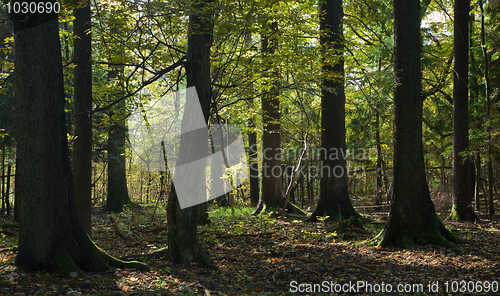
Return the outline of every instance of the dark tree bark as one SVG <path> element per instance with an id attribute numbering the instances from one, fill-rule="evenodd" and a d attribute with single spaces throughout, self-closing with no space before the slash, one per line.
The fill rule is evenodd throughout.
<path id="1" fill-rule="evenodd" d="M 395 88 L 394 92 L 395 112 L 394 135 L 395 139 L 394 164 L 394 192 L 390 215 L 384 229 L 377 238 L 380 246 L 386 246 L 390 244 L 405 248 L 410 247 L 417 243 L 432 243 L 449 246 L 460 240 L 448 231 L 438 217 L 431 199 L 426 177 L 424 162 L 422 138 L 422 122 L 423 102 L 421 92 L 421 64 L 420 15 L 420 0 L 395 0 L 394 5 L 394 56 Z"/>
<path id="2" fill-rule="evenodd" d="M 376 132 L 375 136 L 376 144 L 377 155 L 376 168 L 376 186 L 375 205 L 382 205 L 383 187 L 383 180 L 382 178 L 383 162 L 381 145 L 380 132 L 380 114 L 378 110 L 375 110 L 376 114 L 375 132 Z"/>
<path id="3" fill-rule="evenodd" d="M 5 199 L 6 207 L 6 215 L 10 215 L 11 210 L 10 195 L 10 185 L 11 171 L 12 167 L 11 163 L 9 163 L 7 169 L 6 184 L 5 195 L 6 201 Z"/>
<path id="4" fill-rule="evenodd" d="M 319 200 L 315 210 L 307 220 L 316 221 L 318 216 L 329 216 L 330 220 L 339 221 L 360 216 L 353 207 L 349 198 L 348 187 L 348 174 L 346 164 L 346 160 L 341 153 L 347 153 L 345 138 L 346 133 L 345 126 L 345 103 L 344 80 L 344 60 L 342 56 L 344 50 L 342 25 L 343 13 L 342 0 L 328 0 L 319 2 L 320 30 L 320 42 L 323 52 L 323 61 L 328 60 L 330 55 L 337 54 L 337 59 L 334 64 L 323 62 L 322 71 L 325 76 L 322 83 L 321 98 L 321 145 L 322 149 L 320 171 L 321 176 Z M 338 157 L 333 156 L 330 149 L 338 149 Z"/>
<path id="5" fill-rule="evenodd" d="M 210 107 L 211 90 L 210 65 L 210 54 L 212 31 L 212 10 L 210 7 L 212 0 L 196 0 L 191 3 L 189 18 L 186 74 L 188 87 L 195 86 L 201 107 L 205 118 L 205 122 L 208 122 Z M 216 267 L 211 259 L 202 249 L 197 237 L 197 206 L 181 209 L 175 188 L 172 188 L 169 198 L 167 207 L 168 239 L 168 249 L 167 258 L 171 261 L 185 265 L 195 261 L 207 266 Z M 195 156 L 189 154 L 191 149 L 181 134 L 180 147 L 180 153 L 178 161 L 183 161 L 183 155 Z M 183 122 L 190 118 L 184 118 L 190 114 L 184 114 Z"/>
<path id="6" fill-rule="evenodd" d="M 14 26 L 15 60 L 16 116 L 17 132 L 16 185 L 16 195 L 19 202 L 19 231 L 18 252 L 16 263 L 20 268 L 28 270 L 58 270 L 63 276 L 67 276 L 72 272 L 80 273 L 81 269 L 89 271 L 102 271 L 108 269 L 108 264 L 124 266 L 125 263 L 117 260 L 98 249 L 83 229 L 77 214 L 70 162 L 64 110 L 65 98 L 64 98 L 61 50 L 59 38 L 57 14 L 20 14 L 11 16 Z M 142 267 L 145 265 L 137 264 L 134 267 Z"/>
<path id="7" fill-rule="evenodd" d="M 123 211 L 124 206 L 132 204 L 128 193 L 126 171 L 126 163 L 125 150 L 126 138 L 128 130 L 125 121 L 126 106 L 124 100 L 120 100 L 115 106 L 111 114 L 111 120 L 115 120 L 108 130 L 108 145 L 107 149 L 108 155 L 108 194 L 105 209 L 108 212 L 113 212 L 118 213 Z M 109 81 L 117 80 L 117 84 L 114 95 L 118 99 L 122 98 L 125 94 L 124 70 L 124 66 L 120 65 L 116 66 L 111 66 L 107 76 Z M 125 54 L 122 43 L 113 44 L 112 55 L 109 62 L 114 62 Z M 113 18 L 109 24 L 111 33 L 118 34 L 120 29 L 121 23 L 119 18 Z M 120 8 L 114 13 L 121 13 Z"/>
<path id="8" fill-rule="evenodd" d="M 260 212 L 265 206 L 269 208 L 276 208 L 282 206 L 285 200 L 282 184 L 282 179 L 281 160 L 279 156 L 281 140 L 280 121 L 279 82 L 275 79 L 268 84 L 269 91 L 261 98 L 262 118 L 263 129 L 262 134 L 262 172 L 260 188 L 261 189 L 260 198 L 255 213 Z M 271 64 L 272 57 L 276 50 L 277 46 L 278 22 L 272 22 L 268 24 L 267 30 L 262 37 L 262 51 L 267 64 Z M 271 79 L 271 77 L 277 75 L 269 66 L 265 66 L 266 75 Z"/>
<path id="9" fill-rule="evenodd" d="M 122 212 L 125 205 L 131 204 L 131 201 L 129 197 L 127 185 L 126 170 L 125 145 L 127 128 L 123 122 L 122 123 L 111 126 L 108 132 L 108 194 L 105 208 L 107 212 L 112 212 L 117 213 Z"/>
<path id="10" fill-rule="evenodd" d="M 485 92 L 486 104 L 486 120 L 489 120 L 491 117 L 491 86 L 489 72 L 489 60 L 487 48 L 485 40 L 486 33 L 485 30 L 485 26 L 483 1 L 479 0 L 479 5 L 481 13 L 481 46 L 483 58 L 484 69 L 483 73 L 484 77 Z M 494 180 L 493 181 L 492 153 L 491 124 L 487 124 L 486 129 L 488 139 L 487 140 L 487 162 L 486 162 L 488 178 L 488 214 L 492 217 L 495 211 L 494 206 L 493 197 L 493 186 Z"/>
<path id="11" fill-rule="evenodd" d="M 474 196 L 475 210 L 478 211 L 480 210 L 480 192 L 482 184 L 481 169 L 481 162 L 480 149 L 476 147 L 476 152 L 474 164 L 475 166 L 475 173 Z M 469 17 L 469 48 L 470 64 L 471 72 L 477 73 L 479 71 L 473 49 L 475 45 L 474 42 L 474 30 L 475 14 L 470 12 Z M 472 104 L 476 104 L 479 97 L 478 80 L 477 75 L 471 75 L 470 80 L 470 85 L 471 89 L 470 94 L 470 100 Z M 478 128 L 482 125 L 481 119 L 482 115 L 476 115 L 473 120 L 474 121 L 479 123 Z"/>
<path id="12" fill-rule="evenodd" d="M 74 134 L 75 138 L 72 151 L 72 165 L 73 171 L 76 203 L 79 218 L 86 232 L 91 236 L 91 215 L 92 205 L 91 201 L 92 151 L 92 119 L 90 112 L 92 109 L 92 75 L 91 52 L 91 37 L 90 33 L 91 25 L 91 18 L 90 3 L 86 2 L 86 6 L 74 10 L 74 24 L 73 28 L 76 38 L 74 38 L 74 60 L 75 64 L 74 73 Z"/>
<path id="13" fill-rule="evenodd" d="M 1 182 L 0 194 L 1 198 L 1 207 L 0 214 L 3 214 L 5 210 L 5 175 L 5 146 L 2 150 L 2 155 L 1 174 L 2 177 Z"/>
<path id="14" fill-rule="evenodd" d="M 453 106 L 453 205 L 450 217 L 456 221 L 474 221 L 476 217 L 472 203 L 474 197 L 472 172 L 473 166 L 472 159 L 463 156 L 467 151 L 469 147 L 469 136 L 468 83 L 468 72 L 469 42 L 468 33 L 470 0 L 455 0 L 454 11 L 454 73 Z"/>

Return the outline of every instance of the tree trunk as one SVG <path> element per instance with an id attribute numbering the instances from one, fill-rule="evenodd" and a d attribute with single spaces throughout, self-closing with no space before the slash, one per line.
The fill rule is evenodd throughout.
<path id="1" fill-rule="evenodd" d="M 351 204 L 348 191 L 348 173 L 346 165 L 346 158 L 342 155 L 347 153 L 345 138 L 346 133 L 345 126 L 345 103 L 344 80 L 344 60 L 342 56 L 344 51 L 342 22 L 343 16 L 342 0 L 328 0 L 319 2 L 320 32 L 320 43 L 323 53 L 323 62 L 322 69 L 324 77 L 322 84 L 321 95 L 321 146 L 324 153 L 320 153 L 320 193 L 318 205 L 307 221 L 316 221 L 318 216 L 329 216 L 330 220 L 339 221 L 360 216 Z M 332 53 L 339 56 L 333 65 L 327 61 Z M 335 157 L 332 152 L 335 148 L 338 153 Z"/>
<path id="2" fill-rule="evenodd" d="M 481 164 L 480 149 L 476 149 L 475 171 L 475 186 L 474 190 L 475 208 L 476 212 L 480 210 L 480 192 L 482 184 L 481 168 Z M 470 58 L 471 72 L 478 72 L 477 68 L 473 49 L 474 47 L 474 30 L 475 15 L 472 13 L 470 13 L 469 20 L 469 52 Z M 470 80 L 470 86 L 471 90 L 470 93 L 470 100 L 472 104 L 476 104 L 479 98 L 478 83 L 478 79 L 477 75 L 471 75 Z M 479 122 L 479 128 L 481 125 L 481 116 L 476 115 L 473 121 Z"/>
<path id="3" fill-rule="evenodd" d="M 483 1 L 479 0 L 479 5 L 481 12 L 481 47 L 483 56 L 484 72 L 483 70 L 484 76 L 485 95 L 486 101 L 486 121 L 491 120 L 491 102 L 490 98 L 491 94 L 491 90 L 489 72 L 489 60 L 486 42 L 485 43 L 485 39 L 486 31 L 485 33 L 484 14 Z M 493 205 L 493 182 L 492 155 L 492 149 L 491 144 L 492 140 L 491 131 L 491 123 L 487 123 L 486 130 L 488 139 L 487 140 L 487 162 L 486 164 L 488 172 L 488 210 L 488 214 L 492 217 L 495 211 Z"/>
<path id="4" fill-rule="evenodd" d="M 419 0 L 395 0 L 394 5 L 394 67 L 396 87 L 394 92 L 395 112 L 394 135 L 395 139 L 394 164 L 394 194 L 389 218 L 384 229 L 377 237 L 380 246 L 386 246 L 390 244 L 406 248 L 410 247 L 417 243 L 432 243 L 449 246 L 460 240 L 447 230 L 437 215 L 431 199 L 426 177 L 424 161 L 422 138 L 422 122 L 423 102 L 421 94 L 421 46 L 420 33 Z"/>
<path id="5" fill-rule="evenodd" d="M 474 193 L 473 189 L 472 168 L 472 159 L 463 156 L 464 153 L 468 153 L 469 143 L 469 121 L 468 98 L 468 68 L 469 46 L 468 31 L 469 18 L 470 0 L 455 0 L 454 11 L 454 77 L 453 100 L 453 183 L 453 205 L 450 216 L 454 221 L 474 221 L 476 217 L 472 203 Z"/>
<path id="6" fill-rule="evenodd" d="M 282 206 L 285 200 L 282 184 L 282 174 L 280 152 L 281 139 L 280 120 L 279 83 L 276 78 L 268 85 L 269 89 L 268 93 L 263 96 L 261 101 L 263 130 L 262 133 L 262 161 L 261 194 L 255 213 L 263 209 L 264 205 L 268 208 L 276 208 Z M 265 70 L 266 74 L 269 78 L 278 76 L 271 68 L 271 61 L 277 47 L 278 22 L 272 22 L 268 24 L 267 30 L 262 37 L 262 51 L 267 64 L 269 64 Z"/>
<path id="7" fill-rule="evenodd" d="M 480 210 L 480 195 L 482 183 L 481 161 L 480 153 L 478 150 L 476 153 L 476 159 L 475 164 L 476 170 L 475 187 L 475 191 L 474 195 L 475 199 L 475 210 L 478 211 Z"/>
<path id="8" fill-rule="evenodd" d="M 108 269 L 108 263 L 116 265 L 123 263 L 111 257 L 98 249 L 85 232 L 78 218 L 69 157 L 64 108 L 65 100 L 64 96 L 61 51 L 58 30 L 57 14 L 33 14 L 28 17 L 21 14 L 11 14 L 14 27 L 15 58 L 16 116 L 17 122 L 16 194 L 19 201 L 19 236 L 16 263 L 20 268 L 28 270 L 58 270 L 64 276 L 68 276 L 72 272 L 80 273 L 80 269 L 91 271 L 102 271 Z M 144 266 L 137 263 L 137 267 Z"/>
<path id="9" fill-rule="evenodd" d="M 375 201 L 375 205 L 382 205 L 383 185 L 382 174 L 383 164 L 381 144 L 380 135 L 380 114 L 377 108 L 376 113 L 376 119 L 375 130 L 376 134 L 375 136 L 377 153 L 376 170 L 376 188 Z"/>
<path id="10" fill-rule="evenodd" d="M 210 6 L 213 0 L 196 0 L 191 4 L 189 16 L 186 74 L 188 87 L 195 86 L 205 121 L 208 122 L 210 107 L 211 90 L 210 65 L 210 54 L 212 30 L 213 29 L 211 19 L 212 12 Z M 215 267 L 213 262 L 209 256 L 203 251 L 198 241 L 197 234 L 197 206 L 181 209 L 176 191 L 173 186 L 168 201 L 167 217 L 168 237 L 168 251 L 167 258 L 174 262 L 186 265 L 194 261 L 198 262 L 206 266 Z M 178 161 L 183 161 L 183 157 L 188 155 L 190 148 L 181 134 L 180 147 L 180 153 Z M 201 184 L 193 184 L 193 186 L 200 185 L 205 191 L 205 183 Z M 184 118 L 190 114 L 184 113 L 183 122 L 190 118 Z M 179 173 L 177 169 L 175 173 Z"/>
<path id="11" fill-rule="evenodd" d="M 253 131 L 248 132 L 248 142 L 249 148 L 248 152 L 249 154 L 249 158 L 250 176 L 249 174 L 250 182 L 250 197 L 252 205 L 256 206 L 259 201 L 259 173 L 258 169 L 257 148 L 257 134 Z M 249 128 L 253 129 L 255 126 L 253 119 L 249 122 Z"/>
<path id="12" fill-rule="evenodd" d="M 123 124 L 116 124 L 111 127 L 108 133 L 108 193 L 105 208 L 107 212 L 112 212 L 117 213 L 122 212 L 124 206 L 131 203 L 128 192 L 127 184 L 126 171 L 125 146 L 126 134 L 126 126 Z"/>
<path id="13" fill-rule="evenodd" d="M 128 130 L 125 121 L 126 115 L 126 105 L 124 100 L 122 99 L 125 94 L 124 66 L 120 65 L 121 59 L 125 54 L 124 48 L 121 42 L 110 44 L 115 47 L 111 51 L 110 62 L 118 64 L 110 67 L 108 74 L 108 80 L 113 83 L 117 80 L 113 95 L 120 100 L 115 106 L 111 114 L 110 119 L 113 123 L 109 128 L 108 133 L 108 145 L 107 149 L 108 155 L 108 192 L 105 209 L 108 212 L 113 212 L 118 213 L 123 211 L 123 206 L 132 204 L 129 197 L 127 185 L 125 149 L 126 137 Z M 116 18 L 112 18 L 109 25 L 111 33 L 119 35 L 123 19 Z M 117 9 L 115 13 L 121 13 L 121 9 Z"/>
<path id="14" fill-rule="evenodd" d="M 6 183 L 6 188 L 5 192 L 6 192 L 5 196 L 6 208 L 6 215 L 9 215 L 11 211 L 10 196 L 10 182 L 12 165 L 9 162 L 7 170 Z"/>
<path id="15" fill-rule="evenodd" d="M 75 189 L 75 195 L 78 214 L 80 220 L 86 232 L 91 236 L 91 215 L 92 205 L 91 201 L 92 163 L 92 119 L 90 112 L 92 109 L 92 75 L 91 52 L 91 37 L 90 33 L 91 25 L 91 18 L 90 3 L 87 2 L 85 7 L 74 9 L 74 33 L 76 37 L 74 39 L 74 60 L 75 64 L 74 73 L 74 133 L 75 139 L 73 144 L 72 155 L 73 180 Z"/>
<path id="16" fill-rule="evenodd" d="M 2 152 L 2 157 L 1 176 L 2 176 L 1 183 L 0 193 L 1 199 L 1 205 L 0 214 L 3 214 L 5 210 L 5 147 L 3 147 Z"/>

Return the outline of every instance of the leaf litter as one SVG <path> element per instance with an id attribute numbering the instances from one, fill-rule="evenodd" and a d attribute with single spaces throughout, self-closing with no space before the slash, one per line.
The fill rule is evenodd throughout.
<path id="1" fill-rule="evenodd" d="M 383 223 L 367 223 L 362 234 L 357 231 L 339 231 L 339 225 L 327 220 L 317 223 L 309 223 L 294 219 L 263 214 L 259 216 L 231 215 L 212 216 L 210 225 L 199 226 L 199 240 L 205 251 L 215 260 L 218 270 L 209 270 L 194 263 L 189 266 L 180 266 L 161 259 L 148 260 L 150 271 L 126 270 L 114 270 L 104 273 L 87 273 L 85 277 L 64 279 L 52 272 L 25 272 L 15 267 L 16 238 L 3 236 L 0 246 L 0 294 L 5 295 L 293 295 L 292 280 L 299 284 L 341 284 L 360 281 L 373 284 L 391 284 L 394 288 L 399 284 L 420 284 L 425 287 L 422 293 L 407 293 L 407 295 L 451 295 L 444 293 L 444 284 L 463 281 L 470 282 L 500 281 L 500 226 L 496 219 L 490 220 L 483 215 L 478 223 L 462 223 L 443 221 L 448 228 L 467 241 L 453 248 L 426 245 L 407 250 L 374 247 L 368 243 L 383 227 Z M 107 215 L 98 209 L 94 209 L 93 224 L 93 238 L 97 245 L 116 257 L 150 253 L 166 246 L 166 223 L 164 217 L 160 215 L 151 220 L 152 207 L 145 206 L 141 209 L 127 211 L 119 216 L 133 233 L 134 238 L 128 240 L 121 238 Z M 438 281 L 439 293 L 429 293 L 429 285 Z M 402 293 L 375 293 L 359 293 L 358 295 L 402 295 Z M 301 294 L 322 295 L 313 292 Z M 489 294 L 482 292 L 475 295 Z"/>

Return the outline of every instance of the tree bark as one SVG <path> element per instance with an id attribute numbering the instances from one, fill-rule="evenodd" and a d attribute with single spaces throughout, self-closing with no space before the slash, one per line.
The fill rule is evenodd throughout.
<path id="1" fill-rule="evenodd" d="M 462 154 L 468 153 L 469 143 L 469 121 L 468 98 L 468 70 L 469 44 L 468 33 L 470 0 L 455 0 L 454 9 L 454 77 L 453 100 L 453 168 L 452 176 L 453 180 L 453 205 L 450 216 L 454 221 L 474 221 L 476 217 L 472 203 L 474 194 L 473 188 L 472 169 L 472 159 Z"/>
<path id="2" fill-rule="evenodd" d="M 324 77 L 322 84 L 321 95 L 321 143 L 322 151 L 320 155 L 320 194 L 317 207 L 307 221 L 316 221 L 318 216 L 329 216 L 330 220 L 339 221 L 360 216 L 353 207 L 349 197 L 348 188 L 348 173 L 346 163 L 346 158 L 341 155 L 347 152 L 345 138 L 346 134 L 345 123 L 344 61 L 342 56 L 344 51 L 343 28 L 342 24 L 343 14 L 342 0 L 321 0 L 319 4 L 320 28 L 320 43 L 323 53 L 323 62 L 322 69 Z M 328 61 L 335 54 L 337 59 L 333 65 Z M 332 154 L 333 148 L 339 152 L 336 157 Z"/>
<path id="3" fill-rule="evenodd" d="M 257 136 L 254 130 L 253 131 L 248 132 L 248 142 L 249 148 L 248 152 L 249 156 L 249 160 L 250 176 L 249 174 L 250 182 L 250 197 L 252 205 L 256 206 L 259 201 L 259 176 L 257 154 Z M 249 128 L 252 129 L 256 127 L 252 118 L 249 123 Z"/>
<path id="4" fill-rule="evenodd" d="M 6 209 L 6 215 L 10 215 L 11 210 L 10 195 L 10 185 L 11 171 L 12 167 L 11 163 L 9 163 L 7 168 L 6 185 L 5 195 Z"/>
<path id="5" fill-rule="evenodd" d="M 208 122 L 210 107 L 211 90 L 210 65 L 210 54 L 212 30 L 213 29 L 211 20 L 212 10 L 210 7 L 212 0 L 196 0 L 191 3 L 189 17 L 187 59 L 186 69 L 187 87 L 195 86 L 205 121 Z M 197 237 L 197 206 L 181 209 L 175 188 L 173 187 L 170 193 L 167 212 L 168 244 L 168 249 L 167 258 L 174 262 L 186 265 L 194 261 L 210 267 L 216 267 L 211 259 L 202 249 Z M 181 134 L 180 147 L 180 155 L 177 161 L 182 161 L 182 155 L 189 154 L 190 147 Z M 185 113 L 182 121 L 190 119 L 185 117 L 190 115 Z M 206 184 L 202 184 L 203 190 Z M 195 186 L 200 184 L 192 184 Z"/>
<path id="6" fill-rule="evenodd" d="M 281 138 L 280 121 L 279 82 L 275 79 L 270 78 L 279 75 L 274 72 L 271 74 L 271 60 L 277 48 L 278 23 L 274 21 L 267 24 L 266 32 L 262 35 L 262 51 L 266 64 L 265 75 L 271 80 L 267 86 L 269 89 L 261 100 L 263 132 L 262 133 L 262 172 L 260 188 L 261 192 L 259 201 L 255 213 L 259 212 L 264 208 L 264 204 L 268 208 L 276 208 L 282 206 L 285 200 L 282 183 L 282 174 L 280 153 Z"/>
<path id="7" fill-rule="evenodd" d="M 122 212 L 125 205 L 131 204 L 131 201 L 129 197 L 127 185 L 126 170 L 125 145 L 127 128 L 124 123 L 112 125 L 108 133 L 108 194 L 105 208 L 107 212 L 112 212 L 117 213 Z"/>
<path id="8" fill-rule="evenodd" d="M 90 33 L 91 25 L 91 16 L 90 3 L 86 2 L 84 7 L 74 9 L 74 36 L 74 61 L 75 65 L 74 72 L 74 135 L 75 139 L 73 144 L 72 155 L 72 165 L 73 171 L 76 203 L 79 218 L 86 232 L 91 236 L 91 215 L 92 205 L 91 201 L 92 155 L 92 119 L 90 112 L 92 109 L 92 75 L 91 52 L 91 37 Z"/>
<path id="9" fill-rule="evenodd" d="M 114 109 L 111 113 L 110 120 L 114 123 L 109 127 L 108 134 L 108 145 L 107 149 L 108 155 L 108 194 L 105 209 L 108 212 L 113 212 L 117 213 L 122 212 L 124 206 L 132 204 L 128 193 L 126 171 L 125 142 L 126 144 L 127 127 L 125 121 L 126 108 L 125 101 L 123 99 L 115 105 Z M 113 95 L 118 99 L 122 98 L 125 94 L 124 66 L 120 65 L 114 65 L 109 68 L 108 79 L 111 83 L 117 80 L 115 90 Z M 125 55 L 123 45 L 119 42 L 110 44 L 115 47 L 111 50 L 110 62 L 120 64 L 119 59 Z M 113 34 L 119 34 L 122 19 L 115 17 L 109 22 L 110 29 Z M 117 9 L 115 13 L 120 14 L 122 9 Z"/>
<path id="10" fill-rule="evenodd" d="M 382 172 L 383 166 L 383 162 L 381 145 L 380 132 L 380 114 L 378 110 L 375 110 L 376 115 L 375 132 L 376 148 L 377 152 L 376 171 L 376 186 L 375 205 L 382 205 L 383 187 Z"/>
<path id="11" fill-rule="evenodd" d="M 390 215 L 384 229 L 376 238 L 380 246 L 385 246 L 393 244 L 399 247 L 407 248 L 419 243 L 432 243 L 449 246 L 460 240 L 448 231 L 438 217 L 431 199 L 426 177 L 424 162 L 422 138 L 422 122 L 423 102 L 421 94 L 421 61 L 420 18 L 419 14 L 420 0 L 395 0 L 394 5 L 394 62 L 395 82 L 396 86 L 394 92 L 395 112 L 394 135 L 395 139 L 394 164 L 394 192 Z"/>
<path id="12" fill-rule="evenodd" d="M 491 102 L 490 98 L 491 94 L 491 89 L 489 73 L 489 60 L 487 48 L 485 40 L 486 36 L 485 27 L 483 0 L 479 0 L 479 5 L 481 13 L 481 46 L 483 58 L 484 68 L 484 79 L 486 106 L 486 121 L 490 120 L 491 116 Z M 487 138 L 487 162 L 486 162 L 488 178 L 488 214 L 492 217 L 495 211 L 494 209 L 493 196 L 493 184 L 492 151 L 492 147 L 491 143 L 492 141 L 491 128 L 491 124 L 487 122 L 486 128 Z"/>
<path id="13" fill-rule="evenodd" d="M 15 36 L 15 70 L 17 142 L 16 175 L 16 195 L 19 202 L 19 229 L 18 254 L 15 262 L 20 268 L 28 270 L 57 270 L 64 276 L 69 276 L 71 272 L 81 273 L 81 269 L 89 271 L 102 271 L 108 269 L 108 264 L 123 265 L 125 263 L 115 259 L 98 249 L 83 229 L 77 214 L 74 190 L 70 165 L 68 142 L 65 123 L 63 78 L 60 43 L 59 39 L 57 14 L 12 14 Z M 141 263 L 134 267 L 145 267 Z"/>

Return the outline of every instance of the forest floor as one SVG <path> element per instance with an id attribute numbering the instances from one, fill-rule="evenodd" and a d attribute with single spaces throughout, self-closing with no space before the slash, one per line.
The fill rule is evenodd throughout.
<path id="1" fill-rule="evenodd" d="M 218 209 L 211 213 L 211 224 L 199 227 L 199 240 L 218 266 L 218 270 L 210 270 L 195 264 L 185 267 L 159 259 L 148 262 L 150 271 L 126 270 L 114 270 L 107 273 L 88 273 L 85 278 L 64 279 L 52 272 L 24 272 L 14 266 L 16 237 L 3 235 L 0 245 L 0 295 L 292 295 L 302 291 L 309 295 L 320 295 L 322 291 L 333 296 L 336 288 L 360 295 L 438 295 L 499 294 L 500 286 L 500 226 L 498 216 L 490 220 L 482 214 L 478 223 L 458 223 L 445 220 L 447 204 L 434 195 L 436 207 L 446 226 L 454 233 L 465 239 L 465 243 L 450 248 L 428 245 L 405 250 L 370 246 L 369 241 L 384 227 L 381 221 L 365 224 L 363 229 L 354 226 L 343 229 L 339 224 L 330 222 L 308 223 L 294 219 L 264 215 L 253 217 L 248 215 L 248 211 L 239 211 L 233 216 L 230 210 Z M 113 222 L 99 208 L 95 209 L 93 219 L 93 238 L 99 246 L 114 256 L 121 257 L 133 254 L 145 254 L 166 246 L 166 225 L 163 211 L 159 208 L 144 206 L 138 210 L 128 211 L 120 215 L 124 223 L 132 230 L 134 238 L 126 240 L 117 235 Z M 356 200 L 360 213 L 372 208 L 361 208 L 363 200 Z M 384 214 L 378 213 L 374 218 Z"/>

